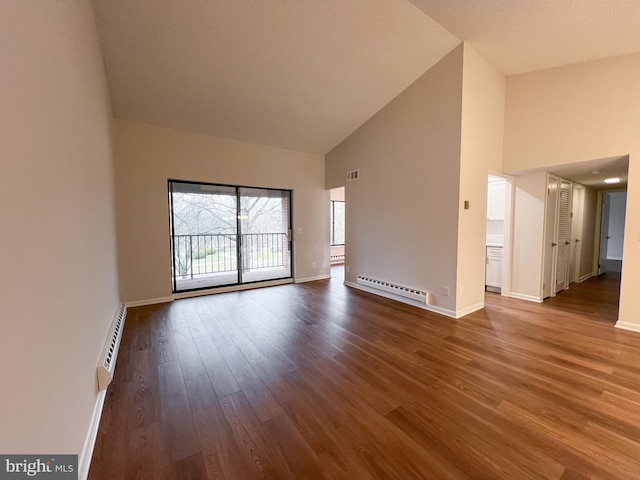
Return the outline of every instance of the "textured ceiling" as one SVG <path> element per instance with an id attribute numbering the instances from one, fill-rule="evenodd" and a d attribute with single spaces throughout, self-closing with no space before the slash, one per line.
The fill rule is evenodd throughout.
<path id="1" fill-rule="evenodd" d="M 486 59 L 507 76 L 515 74 L 640 51 L 640 1 L 635 0 L 415 0 L 409 0 L 460 39 L 468 42 Z"/>
<path id="2" fill-rule="evenodd" d="M 327 153 L 459 43 L 465 40 L 506 75 L 640 51 L 640 0 L 207 0 L 94 0 L 96 15 L 115 117 L 196 132 L 317 153 Z"/>
<path id="3" fill-rule="evenodd" d="M 457 39 L 407 0 L 391 0 L 95 0 L 96 16 L 115 116 L 157 125 L 317 153 L 327 153 L 458 44 Z"/>

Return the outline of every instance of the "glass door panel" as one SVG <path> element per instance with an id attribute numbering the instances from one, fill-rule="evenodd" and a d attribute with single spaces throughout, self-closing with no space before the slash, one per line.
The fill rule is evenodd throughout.
<path id="1" fill-rule="evenodd" d="M 174 292 L 234 284 L 238 284 L 237 225 L 237 200 L 236 189 L 232 187 L 181 182 L 170 182 L 170 198 L 172 235 L 173 287 Z"/>
<path id="2" fill-rule="evenodd" d="M 292 278 L 291 243 L 289 239 L 291 202 L 291 191 L 281 190 L 228 186 L 176 181 L 169 181 L 172 272 L 173 291 L 176 292 L 278 279 Z"/>
<path id="3" fill-rule="evenodd" d="M 239 217 L 241 244 L 241 276 L 244 283 L 257 281 L 279 279 L 291 277 L 291 253 L 289 237 L 290 223 L 290 191 L 239 187 L 240 211 Z"/>

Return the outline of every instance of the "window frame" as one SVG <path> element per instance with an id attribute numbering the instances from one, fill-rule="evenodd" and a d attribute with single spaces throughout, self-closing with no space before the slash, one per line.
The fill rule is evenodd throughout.
<path id="1" fill-rule="evenodd" d="M 338 203 L 345 204 L 345 200 L 330 200 L 331 204 L 330 209 L 330 221 L 331 225 L 330 240 L 330 246 L 334 247 L 345 246 L 345 243 L 335 243 L 335 204 Z M 344 208 L 344 212 L 346 213 L 346 208 Z M 344 230 L 344 224 L 343 227 Z"/>
<path id="2" fill-rule="evenodd" d="M 286 280 L 293 281 L 295 264 L 295 248 L 291 232 L 293 228 L 293 201 L 294 193 L 292 189 L 257 186 L 217 183 L 171 178 L 167 178 L 168 204 L 169 234 L 169 247 L 171 259 L 171 272 L 172 294 L 180 294 L 203 290 L 209 290 L 223 288 L 233 289 L 247 285 L 281 281 Z M 173 215 L 174 211 L 173 197 L 174 189 L 173 184 L 186 184 L 190 185 L 229 188 L 234 189 L 237 201 L 236 210 L 239 226 L 241 205 L 240 198 L 242 189 L 253 190 L 278 191 L 288 194 L 288 247 L 290 268 L 288 276 L 254 281 L 246 281 L 242 279 L 242 265 L 238 256 L 238 281 L 221 285 L 215 285 L 192 288 L 178 288 L 175 273 L 176 269 L 174 253 L 174 245 L 175 231 Z M 241 236 L 242 232 L 239 227 L 236 235 Z"/>

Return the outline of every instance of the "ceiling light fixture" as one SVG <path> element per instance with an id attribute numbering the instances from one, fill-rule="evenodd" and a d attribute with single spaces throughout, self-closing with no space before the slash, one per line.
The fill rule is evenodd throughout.
<path id="1" fill-rule="evenodd" d="M 611 177 L 613 178 L 608 178 L 604 180 L 605 183 L 610 184 L 620 183 L 621 181 L 621 179 L 617 177 Z"/>

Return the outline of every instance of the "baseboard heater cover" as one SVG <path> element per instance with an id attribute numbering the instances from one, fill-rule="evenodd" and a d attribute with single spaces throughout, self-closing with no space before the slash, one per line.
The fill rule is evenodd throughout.
<path id="1" fill-rule="evenodd" d="M 357 283 L 361 285 L 391 293 L 427 304 L 429 296 L 428 292 L 423 291 L 404 286 L 399 285 L 359 275 L 357 278 Z"/>
<path id="2" fill-rule="evenodd" d="M 345 260 L 345 256 L 344 254 L 340 254 L 338 255 L 331 255 L 330 258 L 331 263 L 339 263 L 344 261 Z"/>
<path id="3" fill-rule="evenodd" d="M 97 368 L 97 378 L 99 391 L 106 390 L 113 379 L 118 350 L 119 348 L 126 316 L 126 309 L 125 305 L 121 303 L 114 316 L 104 347 L 100 356 Z"/>

